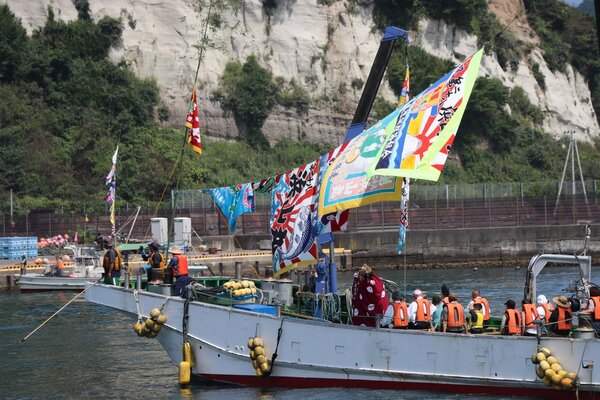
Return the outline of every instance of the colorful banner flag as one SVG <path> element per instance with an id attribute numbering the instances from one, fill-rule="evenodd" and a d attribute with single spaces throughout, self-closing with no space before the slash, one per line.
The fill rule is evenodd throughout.
<path id="1" fill-rule="evenodd" d="M 332 237 L 331 234 L 333 232 L 346 230 L 346 228 L 349 216 L 349 210 L 343 210 L 341 211 L 335 211 L 324 215 L 318 219 L 317 232 L 319 236 L 319 240 L 326 237 Z M 320 195 L 321 183 L 328 168 L 331 164 L 345 148 L 347 144 L 343 144 L 337 148 L 328 152 L 320 157 L 319 164 L 320 164 L 318 177 L 316 194 L 315 198 L 318 199 Z"/>
<path id="2" fill-rule="evenodd" d="M 105 185 L 110 187 L 107 194 L 106 193 L 105 200 L 110 207 L 111 234 L 114 239 L 116 234 L 116 230 L 115 226 L 116 222 L 115 213 L 116 187 L 116 166 L 119 147 L 118 144 L 112 158 L 112 164 L 111 169 L 105 179 Z M 87 220 L 87 214 L 86 217 Z"/>
<path id="3" fill-rule="evenodd" d="M 408 213 L 409 199 L 409 194 L 410 178 L 403 178 L 402 193 L 401 206 L 400 204 L 401 214 L 401 219 L 399 227 L 399 235 L 397 249 L 398 254 L 401 254 L 404 248 L 406 241 L 406 236 L 408 228 L 409 217 Z M 407 63 L 406 68 L 406 72 L 399 100 L 398 107 L 401 107 L 410 100 L 410 78 L 409 67 Z"/>
<path id="4" fill-rule="evenodd" d="M 406 241 L 406 234 L 408 229 L 409 223 L 409 217 L 408 212 L 410 189 L 409 191 L 410 182 L 410 178 L 403 178 L 402 194 L 401 207 L 400 205 L 401 213 L 401 219 L 399 227 L 399 236 L 397 250 L 398 254 L 401 254 L 404 248 Z"/>
<path id="5" fill-rule="evenodd" d="M 384 146 L 381 146 L 375 161 L 369 169 L 368 176 L 394 176 L 437 181 L 445 163 L 477 76 L 483 50 L 482 49 L 451 71 L 419 95 L 411 100 L 402 107 L 396 128 L 389 131 Z"/>
<path id="6" fill-rule="evenodd" d="M 239 216 L 245 213 L 254 211 L 254 197 L 252 185 L 248 183 L 244 184 L 239 184 L 235 186 L 210 189 L 207 190 L 227 220 L 228 222 L 230 233 L 234 233 L 236 226 L 236 221 Z"/>
<path id="7" fill-rule="evenodd" d="M 200 132 L 199 115 L 197 103 L 196 86 L 194 85 L 193 91 L 190 102 L 188 114 L 186 119 L 187 135 L 187 141 L 189 145 L 196 155 L 200 155 L 202 151 L 202 146 Z"/>
<path id="8" fill-rule="evenodd" d="M 317 232 L 317 219 L 315 211 L 316 197 L 316 187 L 319 168 L 319 159 L 309 164 L 298 168 L 281 175 L 271 193 L 272 198 L 270 222 L 271 226 L 273 263 L 276 274 L 280 274 L 295 266 L 317 263 L 318 255 L 318 248 L 316 240 Z"/>
<path id="9" fill-rule="evenodd" d="M 396 110 L 389 115 L 342 146 L 337 157 L 333 160 L 324 175 L 320 190 L 318 215 L 323 216 L 330 213 L 366 205 L 380 201 L 395 200 L 400 199 L 401 180 L 394 177 L 375 176 L 371 178 L 367 177 L 367 170 L 373 163 L 388 133 L 393 130 L 400 111 Z"/>

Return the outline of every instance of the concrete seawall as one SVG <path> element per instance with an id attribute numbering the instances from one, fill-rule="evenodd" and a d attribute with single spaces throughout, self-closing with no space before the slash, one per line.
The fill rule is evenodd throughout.
<path id="1" fill-rule="evenodd" d="M 486 266 L 504 266 L 527 265 L 532 256 L 542 251 L 550 253 L 569 254 L 581 254 L 585 244 L 585 225 L 563 225 L 561 226 L 533 226 L 523 227 L 455 229 L 451 230 L 424 230 L 408 232 L 404 254 L 398 255 L 396 251 L 398 238 L 398 231 L 367 231 L 347 233 L 336 233 L 335 238 L 336 247 L 351 249 L 353 266 L 347 264 L 347 268 L 356 268 L 365 262 L 382 267 L 395 267 L 406 264 L 412 268 L 424 268 Z M 588 254 L 592 255 L 594 263 L 600 262 L 595 259 L 600 256 L 600 232 L 600 226 L 591 226 L 591 239 L 587 243 Z M 268 239 L 267 235 L 236 236 L 236 241 L 246 248 L 257 246 L 260 240 Z"/>

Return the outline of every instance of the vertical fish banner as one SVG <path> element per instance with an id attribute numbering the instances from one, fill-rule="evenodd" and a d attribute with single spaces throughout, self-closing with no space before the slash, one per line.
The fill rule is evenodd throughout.
<path id="1" fill-rule="evenodd" d="M 111 169 L 105 179 L 105 186 L 109 187 L 107 195 L 106 194 L 105 198 L 106 203 L 110 208 L 111 235 L 116 242 L 116 228 L 115 226 L 116 222 L 115 213 L 116 191 L 116 169 L 117 157 L 119 148 L 117 144 L 115 152 L 112 157 L 112 165 Z"/>
<path id="2" fill-rule="evenodd" d="M 317 178 L 319 169 L 319 159 L 309 164 L 295 169 L 279 176 L 278 180 L 271 193 L 272 198 L 270 223 L 271 227 L 273 261 L 274 269 L 278 275 L 296 266 L 316 263 L 318 256 L 316 237 L 317 227 L 317 219 L 315 211 Z"/>
<path id="3" fill-rule="evenodd" d="M 254 211 L 254 197 L 252 185 L 248 183 L 244 184 L 239 184 L 235 186 L 210 189 L 207 190 L 227 220 L 228 222 L 230 233 L 234 233 L 236 228 L 236 221 L 239 216 L 245 213 Z"/>
<path id="4" fill-rule="evenodd" d="M 190 102 L 188 114 L 186 119 L 187 135 L 187 141 L 190 147 L 196 155 L 200 155 L 202 152 L 202 146 L 200 132 L 199 115 L 197 103 L 196 89 L 196 85 L 194 85 L 193 91 Z"/>
<path id="5" fill-rule="evenodd" d="M 399 228 L 399 233 L 397 249 L 398 254 L 401 254 L 404 248 L 406 242 L 406 238 L 409 222 L 408 208 L 409 206 L 410 182 L 410 178 L 403 178 L 401 205 L 400 207 L 401 211 L 401 218 Z M 410 100 L 410 80 L 409 67 L 407 64 L 406 69 L 405 80 L 404 80 L 400 96 L 398 107 L 402 106 Z"/>
<path id="6" fill-rule="evenodd" d="M 480 50 L 402 107 L 395 129 L 389 131 L 387 136 L 368 172 L 368 176 L 394 176 L 437 181 L 446 162 L 448 153 L 453 142 L 477 76 L 482 55 L 483 49 Z"/>

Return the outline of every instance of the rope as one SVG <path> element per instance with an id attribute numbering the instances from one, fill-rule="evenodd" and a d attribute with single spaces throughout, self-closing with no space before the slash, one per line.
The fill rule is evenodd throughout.
<path id="1" fill-rule="evenodd" d="M 491 48 L 496 41 L 508 28 L 511 25 L 526 11 L 526 8 L 524 7 L 516 13 L 512 20 L 507 24 L 489 41 L 484 43 L 483 46 L 485 47 L 490 46 Z"/>
<path id="2" fill-rule="evenodd" d="M 138 290 L 136 289 L 134 289 L 133 294 L 135 300 L 137 311 L 138 322 L 141 322 L 142 320 L 142 316 L 140 306 Z"/>
<path id="3" fill-rule="evenodd" d="M 274 366 L 274 364 L 278 356 L 278 352 L 277 354 L 279 343 L 280 345 L 280 339 L 282 335 L 282 329 L 285 318 L 283 318 L 282 317 L 280 326 L 278 330 L 276 346 L 275 350 L 271 358 L 271 367 L 266 375 L 266 376 L 270 376 L 273 370 Z"/>
<path id="4" fill-rule="evenodd" d="M 98 283 L 99 283 L 102 278 L 99 278 L 98 280 L 91 285 L 86 288 L 75 296 L 58 310 L 48 318 L 32 331 L 27 335 L 20 340 L 17 344 L 21 344 L 25 341 L 37 331 L 69 305 L 83 294 L 90 288 L 94 286 Z"/>

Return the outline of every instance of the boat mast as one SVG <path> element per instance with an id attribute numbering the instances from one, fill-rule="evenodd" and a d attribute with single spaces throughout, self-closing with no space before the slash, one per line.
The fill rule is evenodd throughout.
<path id="1" fill-rule="evenodd" d="M 385 27 L 383 38 L 381 39 L 379 48 L 374 60 L 368 77 L 351 123 L 347 131 L 344 139 L 344 143 L 348 142 L 362 132 L 365 128 L 382 79 L 390 59 L 396 40 L 403 39 L 408 46 L 409 40 L 408 31 L 392 26 Z M 329 290 L 332 294 L 337 292 L 337 269 L 334 259 L 334 241 L 333 234 L 328 233 L 319 238 L 319 242 L 324 244 L 329 242 Z"/>

